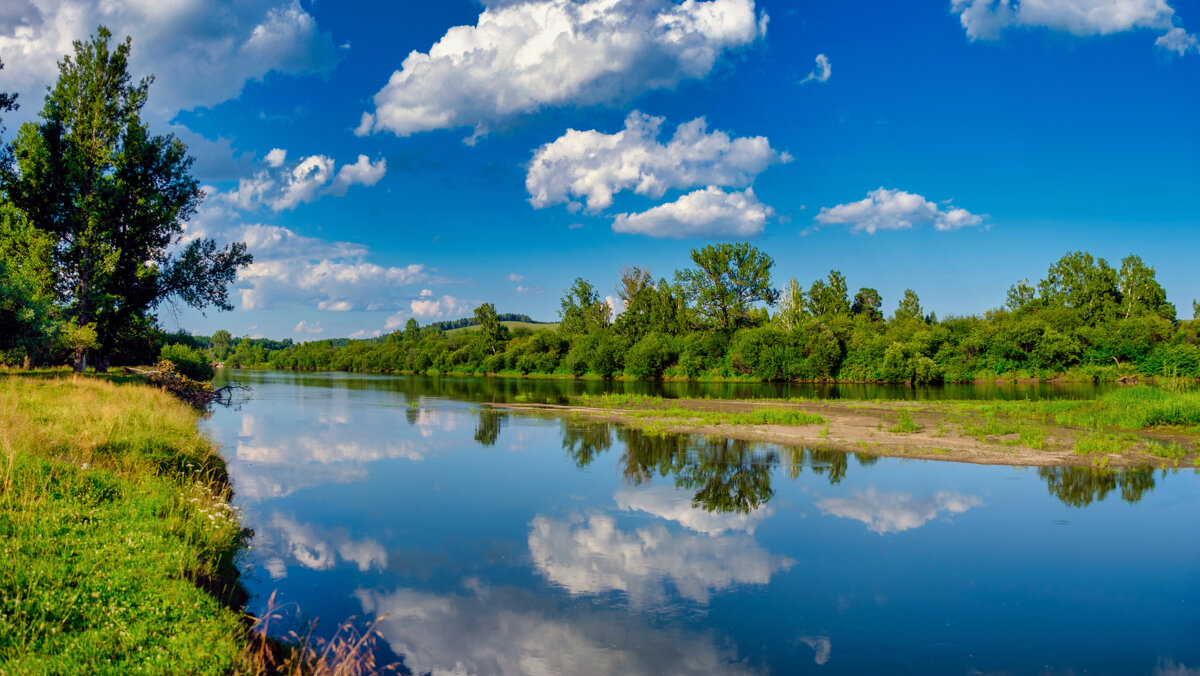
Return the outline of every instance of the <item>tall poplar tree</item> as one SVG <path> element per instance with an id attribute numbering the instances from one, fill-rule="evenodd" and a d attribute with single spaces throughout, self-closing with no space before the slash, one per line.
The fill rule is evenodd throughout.
<path id="1" fill-rule="evenodd" d="M 220 248 L 212 239 L 197 239 L 182 245 L 184 223 L 193 215 L 203 195 L 191 171 L 193 161 L 183 143 L 172 135 L 152 135 L 141 116 L 153 77 L 134 81 L 127 70 L 132 40 L 113 45 L 111 32 L 101 26 L 94 37 L 74 43 L 74 52 L 59 63 L 59 78 L 45 99 L 39 122 L 22 125 L 14 145 L 16 166 L 5 168 L 5 192 L 32 225 L 53 238 L 52 267 L 55 274 L 57 303 L 72 326 L 95 328 L 97 367 L 106 368 L 109 354 L 154 326 L 153 310 L 166 300 L 177 300 L 196 308 L 231 309 L 227 288 L 235 281 L 237 270 L 253 261 L 242 242 Z M 76 348 L 75 368 L 86 368 L 86 351 Z"/>

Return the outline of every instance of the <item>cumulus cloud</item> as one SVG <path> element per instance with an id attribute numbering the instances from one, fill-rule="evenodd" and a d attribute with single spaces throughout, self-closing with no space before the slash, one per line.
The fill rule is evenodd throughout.
<path id="1" fill-rule="evenodd" d="M 406 589 L 385 592 L 360 589 L 355 593 L 366 615 L 386 616 L 376 627 L 393 651 L 405 656 L 405 664 L 413 673 L 517 675 L 532 674 L 572 674 L 583 676 L 618 674 L 633 676 L 660 674 L 725 674 L 738 675 L 756 673 L 726 645 L 718 646 L 711 636 L 649 626 L 630 613 L 599 610 L 586 606 L 566 611 L 515 588 L 488 588 L 477 580 L 466 580 L 466 593 L 440 595 Z"/>
<path id="2" fill-rule="evenodd" d="M 850 498 L 825 498 L 817 501 L 816 505 L 822 514 L 851 519 L 867 524 L 869 530 L 881 535 L 918 528 L 942 513 L 950 515 L 963 513 L 983 503 L 979 497 L 939 491 L 933 498 L 920 498 L 904 493 L 879 493 L 872 487 Z"/>
<path id="3" fill-rule="evenodd" d="M 709 132 L 705 118 L 698 118 L 678 126 L 671 140 L 664 144 L 657 141 L 664 119 L 634 111 L 626 117 L 624 129 L 611 135 L 594 130 L 584 131 L 571 130 L 535 151 L 525 179 L 531 202 L 535 209 L 566 202 L 573 211 L 583 206 L 578 200 L 586 198 L 587 209 L 594 213 L 611 207 L 615 193 L 631 190 L 637 194 L 659 199 L 669 190 L 705 186 L 748 187 L 755 177 L 771 165 L 791 161 L 791 155 L 772 149 L 766 136 L 734 138 L 720 130 Z"/>
<path id="4" fill-rule="evenodd" d="M 745 534 L 715 537 L 670 531 L 663 525 L 656 524 L 630 532 L 621 531 L 612 517 L 596 514 L 585 519 L 569 522 L 538 516 L 530 523 L 529 546 L 536 568 L 546 578 L 575 595 L 623 591 L 633 606 L 644 607 L 666 599 L 665 584 L 669 582 L 683 598 L 706 604 L 712 593 L 729 589 L 740 584 L 767 584 L 775 571 L 789 569 L 795 562 L 786 558 L 772 555 Z"/>
<path id="5" fill-rule="evenodd" d="M 1183 28 L 1177 27 L 1173 27 L 1157 39 L 1155 45 L 1175 54 L 1182 56 L 1192 51 L 1200 52 L 1200 42 L 1195 35 L 1187 33 Z"/>
<path id="6" fill-rule="evenodd" d="M 430 290 L 423 290 L 419 297 L 411 301 L 407 312 L 402 311 L 391 316 L 386 320 L 385 330 L 392 330 L 402 327 L 410 317 L 426 322 L 452 318 L 459 318 L 471 314 L 480 303 L 446 295 L 435 297 Z"/>
<path id="7" fill-rule="evenodd" d="M 658 238 L 742 238 L 756 236 L 762 232 L 767 221 L 775 216 L 775 210 L 758 200 L 751 188 L 741 191 L 726 192 L 714 185 L 683 195 L 676 201 L 656 206 L 644 212 L 617 214 L 612 227 L 615 232 L 647 235 Z"/>
<path id="8" fill-rule="evenodd" d="M 937 230 L 946 231 L 982 225 L 983 217 L 945 203 L 941 207 L 919 195 L 903 191 L 881 187 L 868 193 L 868 197 L 860 201 L 829 207 L 823 207 L 815 218 L 818 223 L 829 225 L 839 224 L 848 226 L 855 231 L 863 231 L 872 234 L 880 230 L 910 229 L 919 224 L 932 224 Z"/>
<path id="9" fill-rule="evenodd" d="M 473 141 L 493 123 L 547 106 L 591 104 L 627 98 L 648 90 L 671 88 L 682 80 L 706 77 L 722 53 L 750 44 L 766 33 L 766 15 L 756 16 L 754 0 L 687 0 L 681 4 L 664 0 L 518 0 L 487 5 L 474 26 L 454 26 L 426 52 L 411 51 L 374 98 L 375 112 L 365 112 L 356 133 L 387 131 L 403 136 L 430 130 L 474 126 Z"/>
<path id="10" fill-rule="evenodd" d="M 720 513 L 707 511 L 693 506 L 694 492 L 666 486 L 656 486 L 635 490 L 620 490 L 613 498 L 621 510 L 640 511 L 678 523 L 690 530 L 712 536 L 716 536 L 729 532 L 742 532 L 752 535 L 759 524 L 774 512 L 774 507 L 761 506 L 748 513 Z"/>
<path id="11" fill-rule="evenodd" d="M 6 63 L 6 89 L 17 89 L 31 104 L 58 77 L 57 62 L 72 51 L 72 41 L 86 39 L 100 24 L 108 27 L 117 39 L 133 36 L 131 70 L 135 75 L 154 74 L 156 78 L 148 104 L 149 113 L 159 122 L 165 122 L 182 110 L 211 106 L 239 96 L 246 82 L 263 78 L 270 71 L 293 74 L 327 72 L 337 63 L 337 50 L 329 33 L 320 31 L 314 17 L 296 0 L 220 0 L 216 2 L 156 2 L 141 0 L 6 0 L 0 14 L 0 51 Z"/>
<path id="12" fill-rule="evenodd" d="M 184 241 L 201 237 L 214 237 L 221 241 L 244 241 L 255 258 L 254 263 L 240 273 L 236 288 L 243 310 L 258 310 L 286 306 L 300 306 L 326 311 L 371 310 L 395 310 L 407 307 L 414 294 L 409 287 L 432 282 L 452 282 L 417 263 L 395 266 L 373 263 L 369 248 L 361 244 L 303 236 L 288 228 L 258 223 L 245 224 L 241 211 L 235 205 L 236 200 L 225 197 L 215 189 L 205 188 L 209 195 L 188 225 Z"/>
<path id="13" fill-rule="evenodd" d="M 1176 663 L 1171 659 L 1161 659 L 1153 672 L 1153 676 L 1200 676 L 1200 668 L 1188 668 L 1184 663 Z"/>
<path id="14" fill-rule="evenodd" d="M 386 173 L 386 159 L 381 158 L 374 162 L 364 155 L 359 155 L 354 164 L 344 164 L 338 169 L 334 159 L 324 155 L 313 155 L 302 158 L 291 166 L 286 165 L 287 150 L 274 148 L 265 157 L 266 167 L 255 172 L 251 177 L 240 177 L 237 188 L 227 192 L 217 192 L 212 198 L 249 212 L 265 206 L 276 212 L 294 209 L 302 204 L 314 202 L 323 195 L 344 196 L 352 185 L 372 186 L 379 182 Z"/>
<path id="15" fill-rule="evenodd" d="M 831 654 L 831 641 L 829 637 L 823 636 L 801 636 L 799 640 L 814 650 L 814 662 L 818 665 L 824 665 L 829 661 Z"/>
<path id="16" fill-rule="evenodd" d="M 951 10 L 956 14 L 970 39 L 996 39 L 1006 29 L 1014 27 L 1039 27 L 1080 36 L 1106 35 L 1140 29 L 1160 30 L 1167 32 L 1155 43 L 1162 47 L 1183 54 L 1188 49 L 1178 50 L 1179 45 L 1187 48 L 1189 35 L 1180 28 L 1173 26 L 1175 11 L 1166 0 L 951 0 Z"/>
<path id="17" fill-rule="evenodd" d="M 306 320 L 302 320 L 293 328 L 293 333 L 297 333 L 318 334 L 323 333 L 324 329 L 320 325 L 320 321 L 310 322 Z"/>
<path id="18" fill-rule="evenodd" d="M 799 84 L 804 84 L 813 81 L 824 83 L 831 77 L 831 65 L 829 60 L 825 54 L 818 54 L 815 58 L 816 68 L 807 75 Z"/>

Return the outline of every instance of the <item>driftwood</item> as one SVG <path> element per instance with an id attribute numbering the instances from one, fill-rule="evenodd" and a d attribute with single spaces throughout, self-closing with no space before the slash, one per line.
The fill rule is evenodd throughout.
<path id="1" fill-rule="evenodd" d="M 144 369 L 124 366 L 123 373 L 131 375 L 136 375 L 144 378 L 152 385 L 159 387 L 191 405 L 201 408 L 214 404 L 228 405 L 232 403 L 236 392 L 249 390 L 245 386 L 231 383 L 219 388 L 213 389 L 210 383 L 194 380 L 178 372 L 174 364 L 168 360 L 163 360 L 153 369 Z"/>

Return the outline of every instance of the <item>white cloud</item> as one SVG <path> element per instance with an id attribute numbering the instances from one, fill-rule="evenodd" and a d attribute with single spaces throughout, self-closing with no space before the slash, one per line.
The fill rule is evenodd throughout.
<path id="1" fill-rule="evenodd" d="M 860 201 L 829 207 L 823 207 L 815 218 L 818 223 L 830 225 L 837 224 L 848 225 L 853 231 L 863 231 L 872 234 L 879 230 L 910 229 L 918 224 L 931 224 L 938 230 L 946 231 L 967 227 L 980 226 L 983 222 L 983 217 L 947 204 L 941 207 L 919 195 L 903 191 L 881 187 L 868 193 L 868 197 Z"/>
<path id="2" fill-rule="evenodd" d="M 756 236 L 762 232 L 767 221 L 776 214 L 773 209 L 759 201 L 751 188 L 741 191 L 726 192 L 714 185 L 684 195 L 673 202 L 659 205 L 644 212 L 617 214 L 612 227 L 615 232 L 647 235 L 658 238 L 742 238 Z"/>
<path id="3" fill-rule="evenodd" d="M 591 104 L 627 98 L 648 90 L 670 88 L 685 79 L 705 78 L 723 52 L 748 45 L 765 34 L 766 16 L 756 16 L 753 0 L 688 0 L 678 4 L 661 0 L 518 0 L 487 5 L 474 26 L 454 26 L 426 53 L 412 51 L 374 99 L 375 113 L 364 113 L 356 134 L 387 130 L 402 136 L 429 130 L 474 126 L 473 140 L 497 122 L 547 106 Z"/>
<path id="4" fill-rule="evenodd" d="M 463 316 L 473 311 L 479 303 L 456 298 L 445 294 L 442 298 L 432 299 L 420 299 L 411 301 L 410 306 L 412 316 L 428 321 L 438 319 Z"/>
<path id="5" fill-rule="evenodd" d="M 1106 35 L 1140 29 L 1160 30 L 1167 32 L 1155 44 L 1182 54 L 1188 50 L 1178 51 L 1178 45 L 1186 45 L 1187 34 L 1173 25 L 1175 11 L 1166 0 L 951 0 L 951 11 L 957 15 L 970 40 L 995 39 L 1006 29 L 1014 27 L 1039 27 L 1080 36 Z"/>
<path id="6" fill-rule="evenodd" d="M 240 178 L 236 189 L 223 193 L 216 193 L 212 198 L 247 211 L 265 206 L 276 212 L 294 209 L 302 204 L 314 202 L 323 195 L 344 196 L 352 185 L 372 186 L 379 182 L 386 173 L 386 159 L 382 158 L 373 163 L 366 155 L 359 155 L 355 164 L 344 164 L 337 170 L 334 158 L 323 155 L 313 155 L 302 158 L 291 167 L 286 166 L 287 150 L 275 148 L 268 153 L 265 160 L 267 167 L 256 172 L 250 177 Z"/>
<path id="7" fill-rule="evenodd" d="M 645 512 L 680 524 L 690 530 L 712 536 L 720 535 L 726 532 L 743 532 L 752 535 L 759 524 L 774 512 L 774 507 L 761 506 L 748 513 L 725 513 L 711 512 L 693 506 L 694 492 L 666 486 L 656 486 L 634 490 L 621 490 L 615 494 L 614 499 L 619 509 Z"/>
<path id="8" fill-rule="evenodd" d="M 154 0 L 15 0 L 5 0 L 6 9 L 0 13 L 0 54 L 5 58 L 7 89 L 16 89 L 30 105 L 25 114 L 35 114 L 41 92 L 58 77 L 57 63 L 72 50 L 72 41 L 87 39 L 100 24 L 109 27 L 117 41 L 133 36 L 131 71 L 137 77 L 153 73 L 156 77 L 148 103 L 148 112 L 156 121 L 165 123 L 179 111 L 208 106 L 238 97 L 247 81 L 262 79 L 270 71 L 292 74 L 327 72 L 337 63 L 337 51 L 329 34 L 320 31 L 314 18 L 295 0 L 242 0 L 165 2 Z"/>
<path id="9" fill-rule="evenodd" d="M 306 320 L 302 320 L 293 328 L 293 333 L 297 333 L 318 334 L 323 333 L 324 329 L 320 325 L 320 321 L 318 321 L 311 323 Z"/>
<path id="10" fill-rule="evenodd" d="M 630 532 L 621 531 L 612 517 L 597 514 L 571 523 L 539 516 L 532 520 L 528 543 L 535 566 L 543 576 L 575 595 L 623 591 L 632 606 L 645 607 L 666 599 L 665 583 L 669 582 L 682 597 L 700 603 L 707 603 L 712 593 L 743 584 L 767 584 L 775 571 L 790 569 L 794 562 L 788 558 L 771 555 L 746 534 L 715 537 L 670 531 L 659 523 Z"/>
<path id="11" fill-rule="evenodd" d="M 1181 57 L 1191 51 L 1195 51 L 1200 52 L 1200 42 L 1195 35 L 1187 33 L 1183 28 L 1177 27 L 1173 27 L 1156 40 L 1155 44 L 1160 47 L 1170 52 L 1174 52 Z"/>
<path id="12" fill-rule="evenodd" d="M 624 129 L 611 135 L 593 130 L 583 131 L 571 130 L 537 150 L 527 172 L 526 185 L 531 204 L 536 208 L 566 202 L 573 211 L 581 206 L 577 199 L 586 198 L 587 210 L 595 212 L 610 208 L 615 193 L 628 190 L 658 200 L 669 190 L 707 186 L 748 187 L 757 175 L 772 165 L 791 161 L 791 156 L 772 149 L 767 138 L 762 136 L 734 138 L 720 130 L 708 132 L 706 119 L 698 118 L 678 126 L 671 140 L 664 145 L 657 140 L 664 119 L 634 111 L 626 117 Z"/>
<path id="13" fill-rule="evenodd" d="M 719 648 L 712 635 L 688 633 L 649 625 L 635 615 L 583 606 L 564 611 L 519 589 L 486 587 L 476 579 L 463 581 L 468 593 L 440 595 L 406 589 L 382 592 L 359 589 L 356 594 L 366 615 L 386 616 L 376 627 L 393 651 L 405 656 L 405 665 L 415 673 L 506 676 L 536 674 L 570 674 L 580 676 L 685 674 L 730 674 L 734 676 L 755 673 L 725 642 Z"/>
<path id="14" fill-rule="evenodd" d="M 1169 659 L 1161 659 L 1153 672 L 1153 676 L 1200 676 L 1200 668 L 1189 668 L 1183 663 L 1175 663 L 1173 660 Z"/>
<path id="15" fill-rule="evenodd" d="M 831 75 L 831 65 L 829 60 L 825 54 L 818 54 L 815 58 L 816 68 L 808 74 L 805 78 L 801 80 L 800 85 L 812 81 L 823 83 L 827 81 Z"/>
<path id="16" fill-rule="evenodd" d="M 905 493 L 877 493 L 872 486 L 866 492 L 857 494 L 851 498 L 827 498 L 819 500 L 816 504 L 822 514 L 851 519 L 867 524 L 869 530 L 881 535 L 915 529 L 944 512 L 949 515 L 960 514 L 983 503 L 979 497 L 939 491 L 933 498 L 917 498 Z"/>
<path id="17" fill-rule="evenodd" d="M 525 276 L 520 274 L 515 273 L 511 273 L 506 276 L 506 278 L 508 281 L 519 284 L 525 280 Z"/>
<path id="18" fill-rule="evenodd" d="M 802 636 L 798 639 L 814 650 L 814 662 L 818 665 L 824 665 L 829 661 L 831 654 L 831 641 L 829 637 L 823 636 Z"/>
<path id="19" fill-rule="evenodd" d="M 287 153 L 286 149 L 276 148 L 271 149 L 264 158 L 269 167 L 274 168 L 280 168 L 286 160 Z"/>

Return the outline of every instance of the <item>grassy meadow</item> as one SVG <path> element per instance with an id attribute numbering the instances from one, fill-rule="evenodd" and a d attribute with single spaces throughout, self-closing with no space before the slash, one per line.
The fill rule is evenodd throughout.
<path id="1" fill-rule="evenodd" d="M 223 461 L 197 427 L 197 412 L 156 389 L 86 378 L 40 378 L 0 377 L 0 674 L 63 673 L 226 673 L 235 668 L 248 638 L 239 608 L 242 598 L 234 562 L 245 536 L 228 501 L 228 479 Z"/>

